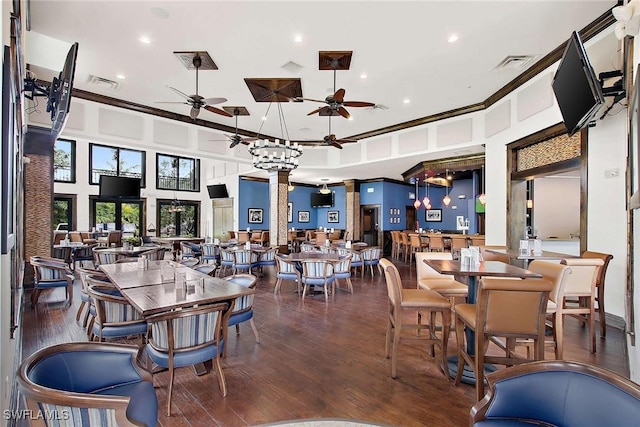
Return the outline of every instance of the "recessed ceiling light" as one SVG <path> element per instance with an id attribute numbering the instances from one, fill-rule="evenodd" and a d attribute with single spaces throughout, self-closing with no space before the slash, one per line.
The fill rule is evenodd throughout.
<path id="1" fill-rule="evenodd" d="M 116 78 L 121 79 L 125 79 L 125 76 L 122 74 L 118 74 L 117 73 Z"/>
<path id="2" fill-rule="evenodd" d="M 346 120 L 353 121 L 354 120 L 353 116 L 351 116 Z"/>
<path id="3" fill-rule="evenodd" d="M 264 115 L 261 119 L 262 121 L 266 121 L 267 119 L 266 115 L 265 117 Z"/>
<path id="4" fill-rule="evenodd" d="M 297 43 L 302 43 L 303 41 L 304 40 L 302 35 L 301 34 L 297 34 L 295 35 L 294 36 L 294 42 Z"/>
<path id="5" fill-rule="evenodd" d="M 150 44 L 151 42 L 150 38 L 146 36 L 141 36 L 139 39 L 140 42 L 146 44 Z"/>
<path id="6" fill-rule="evenodd" d="M 403 101 L 404 104 L 408 104 L 412 101 L 408 98 L 405 98 Z"/>
<path id="7" fill-rule="evenodd" d="M 361 73 L 360 76 L 361 79 L 366 79 L 368 77 L 366 73 Z"/>
<path id="8" fill-rule="evenodd" d="M 457 34 L 451 34 L 448 38 L 448 40 L 446 40 L 450 43 L 453 43 L 457 41 L 458 41 L 459 38 Z"/>

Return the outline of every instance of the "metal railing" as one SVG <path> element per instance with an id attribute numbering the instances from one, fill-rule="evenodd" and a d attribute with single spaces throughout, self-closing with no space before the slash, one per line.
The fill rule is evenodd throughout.
<path id="1" fill-rule="evenodd" d="M 192 178 L 178 178 L 170 176 L 158 175 L 158 189 L 178 190 L 187 191 L 197 191 L 197 181 Z"/>

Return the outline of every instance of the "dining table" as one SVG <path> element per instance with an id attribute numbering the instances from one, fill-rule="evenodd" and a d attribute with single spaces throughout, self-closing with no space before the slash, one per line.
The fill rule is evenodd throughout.
<path id="1" fill-rule="evenodd" d="M 159 245 L 171 246 L 172 252 L 173 260 L 177 260 L 177 254 L 180 249 L 180 243 L 185 242 L 200 244 L 204 242 L 207 239 L 200 237 L 188 237 L 175 236 L 171 237 L 150 237 L 150 241 Z"/>
<path id="2" fill-rule="evenodd" d="M 462 276 L 467 279 L 468 293 L 467 302 L 475 305 L 477 296 L 477 285 L 480 277 L 492 277 L 515 278 L 523 279 L 528 278 L 541 278 L 542 274 L 498 261 L 481 261 L 478 263 L 463 264 L 460 260 L 448 260 L 424 259 L 424 262 L 439 273 L 454 276 Z M 465 332 L 466 338 L 467 354 L 471 355 L 475 355 L 475 333 L 468 329 Z M 465 364 L 461 381 L 470 384 L 475 384 L 476 379 L 472 368 Z M 457 370 L 458 355 L 448 357 L 448 368 L 450 376 L 456 378 Z M 496 369 L 491 365 L 485 365 L 485 372 L 491 372 Z"/>
<path id="3" fill-rule="evenodd" d="M 525 269 L 527 267 L 529 262 L 533 260 L 559 260 L 571 258 L 579 258 L 579 256 L 575 255 L 550 251 L 545 251 L 535 252 L 530 250 L 522 253 L 519 249 L 507 248 L 508 249 L 499 248 L 485 248 L 485 251 L 493 254 L 504 255 L 512 259 L 523 260 Z"/>
<path id="4" fill-rule="evenodd" d="M 127 257 L 137 257 L 143 254 L 152 250 L 157 249 L 157 246 L 131 246 L 127 247 L 123 246 L 121 247 L 112 247 L 104 248 L 100 249 L 101 251 L 115 253 L 115 254 Z"/>

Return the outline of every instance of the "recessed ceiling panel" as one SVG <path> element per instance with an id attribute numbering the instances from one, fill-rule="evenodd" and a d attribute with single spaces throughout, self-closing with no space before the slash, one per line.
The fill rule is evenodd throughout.
<path id="1" fill-rule="evenodd" d="M 291 102 L 295 98 L 302 98 L 302 87 L 300 78 L 244 78 L 245 81 L 253 97 L 256 102 Z"/>

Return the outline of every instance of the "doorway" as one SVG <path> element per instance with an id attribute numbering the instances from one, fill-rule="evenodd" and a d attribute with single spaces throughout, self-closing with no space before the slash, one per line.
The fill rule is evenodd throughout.
<path id="1" fill-rule="evenodd" d="M 91 224 L 95 224 L 98 229 L 109 230 L 122 230 L 123 237 L 144 236 L 143 226 L 144 214 L 144 205 L 143 201 L 131 201 L 109 200 L 94 197 L 90 199 L 90 212 Z"/>
<path id="2" fill-rule="evenodd" d="M 361 219 L 360 223 L 362 232 L 362 241 L 371 246 L 379 246 L 382 241 L 382 231 L 379 225 L 381 224 L 380 213 L 380 205 L 361 205 Z"/>
<path id="3" fill-rule="evenodd" d="M 406 206 L 405 212 L 405 229 L 408 230 L 416 230 L 420 228 L 420 227 L 417 220 L 416 213 L 416 208 L 412 205 L 408 206 Z"/>
<path id="4" fill-rule="evenodd" d="M 213 229 L 213 239 L 217 238 L 221 241 L 225 241 L 229 238 L 228 231 L 230 230 L 234 230 L 233 221 L 233 198 L 224 198 L 220 199 L 213 199 L 212 203 L 213 219 L 212 217 Z"/>

